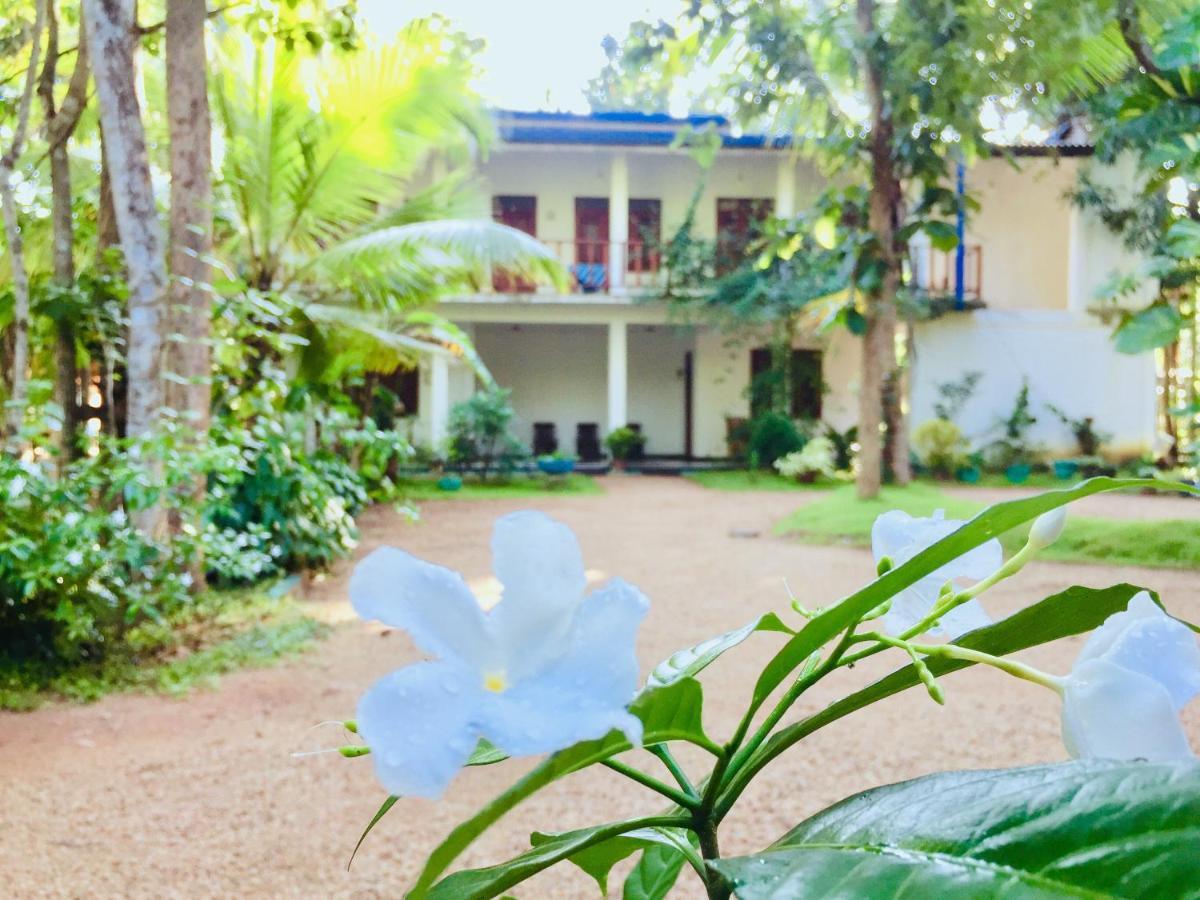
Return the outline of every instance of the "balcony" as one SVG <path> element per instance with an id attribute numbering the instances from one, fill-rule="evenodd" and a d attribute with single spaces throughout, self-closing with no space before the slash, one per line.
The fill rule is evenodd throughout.
<path id="1" fill-rule="evenodd" d="M 567 271 L 570 279 L 569 293 L 577 294 L 623 293 L 661 288 L 665 282 L 665 273 L 659 248 L 640 241 L 629 242 L 574 240 L 542 240 Z M 523 279 L 498 271 L 493 277 L 493 289 L 500 293 L 534 293 L 538 286 Z"/>
<path id="2" fill-rule="evenodd" d="M 910 247 L 909 274 L 911 283 L 934 297 L 956 297 L 956 286 L 957 250 L 941 251 L 926 245 Z M 978 244 L 966 244 L 963 248 L 963 279 L 962 299 L 979 303 L 981 299 L 982 263 L 982 247 Z"/>

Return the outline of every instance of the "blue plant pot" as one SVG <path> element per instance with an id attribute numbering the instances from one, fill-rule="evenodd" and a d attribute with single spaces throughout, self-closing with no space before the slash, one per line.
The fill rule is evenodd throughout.
<path id="1" fill-rule="evenodd" d="M 1031 466 L 1028 464 L 1015 464 L 1007 468 L 1005 474 L 1008 481 L 1013 484 L 1019 484 L 1025 482 L 1029 477 L 1031 473 Z"/>
<path id="2" fill-rule="evenodd" d="M 462 479 L 454 475 L 448 475 L 440 478 L 437 482 L 437 486 L 440 491 L 451 492 L 458 491 L 462 486 Z"/>
<path id="3" fill-rule="evenodd" d="M 1053 469 L 1055 477 L 1062 480 L 1066 480 L 1073 477 L 1077 474 L 1079 467 L 1078 461 L 1073 460 L 1063 459 L 1053 461 Z"/>
<path id="4" fill-rule="evenodd" d="M 575 465 L 575 460 L 571 459 L 537 459 L 537 468 L 543 473 L 549 475 L 565 475 L 574 471 Z"/>
<path id="5" fill-rule="evenodd" d="M 974 484 L 980 481 L 982 474 L 980 467 L 971 465 L 973 466 L 963 466 L 958 468 L 955 474 L 958 481 L 963 483 Z"/>

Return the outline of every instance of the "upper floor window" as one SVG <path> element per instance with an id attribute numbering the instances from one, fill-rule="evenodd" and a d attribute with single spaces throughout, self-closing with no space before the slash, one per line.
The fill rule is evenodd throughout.
<path id="1" fill-rule="evenodd" d="M 535 196 L 498 195 L 493 197 L 493 220 L 533 236 L 537 235 L 537 202 Z M 535 285 L 527 279 L 515 277 L 504 271 L 494 271 L 493 276 L 493 290 L 504 293 L 521 292 L 526 293 L 534 290 Z"/>
<path id="2" fill-rule="evenodd" d="M 716 213 L 717 236 L 716 241 L 716 269 L 719 275 L 734 270 L 743 260 L 746 248 L 756 234 L 759 226 L 773 213 L 773 200 L 766 198 L 718 198 Z"/>
<path id="3" fill-rule="evenodd" d="M 537 236 L 537 198 L 533 196 L 498 195 L 493 197 L 493 220 L 520 230 L 532 236 Z"/>
<path id="4" fill-rule="evenodd" d="M 632 198 L 629 202 L 629 221 L 628 225 L 629 249 L 627 256 L 627 267 L 630 272 L 653 272 L 659 269 L 659 249 L 661 242 L 661 200 L 654 198 Z"/>

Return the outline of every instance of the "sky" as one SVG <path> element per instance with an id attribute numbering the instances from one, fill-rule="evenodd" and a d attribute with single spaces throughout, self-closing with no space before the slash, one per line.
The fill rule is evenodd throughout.
<path id="1" fill-rule="evenodd" d="M 359 0 L 359 9 L 374 32 L 388 38 L 409 20 L 439 12 L 456 23 L 468 36 L 485 38 L 487 45 L 479 61 L 484 71 L 478 86 L 485 99 L 500 108 L 539 109 L 585 112 L 589 109 L 582 93 L 589 79 L 595 76 L 607 61 L 600 43 L 608 33 L 622 40 L 630 23 L 638 19 L 673 19 L 683 5 L 681 0 L 435 0 Z"/>

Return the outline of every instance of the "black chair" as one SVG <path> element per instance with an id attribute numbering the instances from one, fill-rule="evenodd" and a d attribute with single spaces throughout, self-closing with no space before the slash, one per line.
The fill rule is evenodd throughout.
<path id="1" fill-rule="evenodd" d="M 642 461 L 645 457 L 645 442 L 632 448 L 631 449 L 628 457 L 628 461 Z M 638 434 L 642 434 L 642 425 L 639 423 L 631 423 L 626 426 L 631 430 Z"/>
<path id="2" fill-rule="evenodd" d="M 581 462 L 593 462 L 601 460 L 603 456 L 598 423 L 578 423 L 576 434 L 576 455 Z"/>
<path id="3" fill-rule="evenodd" d="M 556 433 L 556 425 L 552 422 L 534 422 L 533 427 L 533 437 L 532 448 L 534 456 L 548 455 L 557 452 L 559 444 Z"/>

